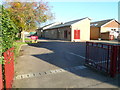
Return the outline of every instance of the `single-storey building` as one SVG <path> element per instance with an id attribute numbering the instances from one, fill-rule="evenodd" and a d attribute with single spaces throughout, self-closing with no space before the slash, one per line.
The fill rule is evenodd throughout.
<path id="1" fill-rule="evenodd" d="M 42 34 L 44 30 L 53 26 L 56 25 L 60 24 L 60 22 L 57 22 L 49 24 L 37 29 L 36 31 L 37 33 L 38 38 L 39 37 L 44 37 L 42 35 L 44 34 Z"/>
<path id="2" fill-rule="evenodd" d="M 67 22 L 58 24 L 59 25 L 54 25 L 51 27 L 44 29 L 43 32 L 42 37 L 46 38 L 55 39 L 59 39 L 73 41 L 89 40 L 90 40 L 90 19 L 87 17 L 85 18 L 80 19 Z"/>
<path id="3" fill-rule="evenodd" d="M 104 40 L 110 40 L 117 39 L 117 37 L 120 32 L 120 23 L 117 21 L 113 19 L 107 19 L 109 20 L 104 20 L 93 22 L 91 22 L 90 27 L 90 39 L 93 40 L 103 39 Z"/>

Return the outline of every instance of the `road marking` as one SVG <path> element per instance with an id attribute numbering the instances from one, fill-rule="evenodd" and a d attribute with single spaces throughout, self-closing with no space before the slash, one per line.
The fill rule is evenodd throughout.
<path id="1" fill-rule="evenodd" d="M 84 59 L 86 58 L 82 56 L 71 52 L 66 52 L 68 53 L 79 57 L 83 59 Z M 100 61 L 94 63 L 97 64 L 108 62 L 107 61 L 106 59 L 105 61 Z M 94 62 L 96 60 L 89 59 L 89 61 L 90 61 Z M 93 63 L 88 63 L 91 65 Z M 110 61 L 111 60 L 108 61 L 109 63 Z"/>
<path id="2" fill-rule="evenodd" d="M 68 53 L 79 57 L 83 59 L 84 59 L 86 58 L 82 56 L 71 52 L 66 52 Z"/>
<path id="3" fill-rule="evenodd" d="M 18 75 L 13 79 L 15 80 L 29 78 L 38 77 L 46 75 L 59 73 L 64 72 L 70 71 L 69 72 L 77 70 L 81 70 L 86 68 L 88 67 L 84 66 L 80 65 L 82 66 L 78 66 L 66 68 L 60 69 L 62 68 L 59 69 L 51 70 L 44 72 L 31 73 L 19 75 Z"/>

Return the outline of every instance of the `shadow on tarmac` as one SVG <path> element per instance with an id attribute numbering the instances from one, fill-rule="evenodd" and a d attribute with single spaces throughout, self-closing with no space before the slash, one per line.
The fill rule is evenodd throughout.
<path id="1" fill-rule="evenodd" d="M 84 65 L 85 63 L 84 59 L 73 55 L 69 54 L 71 52 L 79 55 L 85 57 L 86 49 L 86 43 L 84 42 L 60 42 L 52 41 L 54 42 L 50 41 L 47 42 L 45 41 L 41 42 L 29 44 L 29 45 L 34 47 L 43 48 L 53 51 L 53 53 L 39 54 L 31 55 L 37 58 L 41 59 L 47 62 L 63 69 L 71 67 Z M 103 82 L 108 83 L 113 85 L 118 86 L 120 87 L 120 83 L 118 81 L 120 80 L 119 75 L 114 78 L 112 78 L 107 75 L 100 73 L 98 72 L 100 71 L 93 70 L 89 68 L 85 68 L 87 69 L 77 71 L 69 70 L 67 70 L 67 71 L 75 74 L 81 77 L 90 78 Z"/>

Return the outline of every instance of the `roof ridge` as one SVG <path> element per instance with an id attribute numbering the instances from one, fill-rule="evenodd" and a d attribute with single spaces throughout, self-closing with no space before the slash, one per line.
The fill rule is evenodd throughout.
<path id="1" fill-rule="evenodd" d="M 87 17 L 84 18 L 78 19 L 69 21 L 68 22 L 64 22 L 64 24 L 67 23 L 74 21 L 86 19 L 85 18 L 89 18 Z"/>
<path id="2" fill-rule="evenodd" d="M 49 28 L 50 29 L 62 27 L 68 26 L 72 25 L 72 24 L 80 21 L 84 19 L 89 18 L 87 17 L 83 18 L 70 21 L 56 25 Z"/>
<path id="3" fill-rule="evenodd" d="M 104 21 L 111 20 L 115 20 L 113 19 L 104 19 L 106 20 L 102 20 L 91 22 L 92 23 Z"/>

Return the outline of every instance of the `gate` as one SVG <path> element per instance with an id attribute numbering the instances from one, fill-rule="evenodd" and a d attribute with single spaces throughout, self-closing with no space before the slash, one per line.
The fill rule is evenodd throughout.
<path id="1" fill-rule="evenodd" d="M 105 44 L 101 43 L 90 42 L 86 42 L 86 53 L 85 64 L 97 70 L 108 73 L 109 75 L 113 77 L 118 73 L 120 73 L 120 45 Z"/>
<path id="2" fill-rule="evenodd" d="M 14 76 L 14 51 L 13 53 L 14 48 L 11 48 L 5 52 L 4 53 L 4 58 L 5 62 L 4 69 L 5 83 L 5 88 L 12 88 L 12 84 Z"/>

